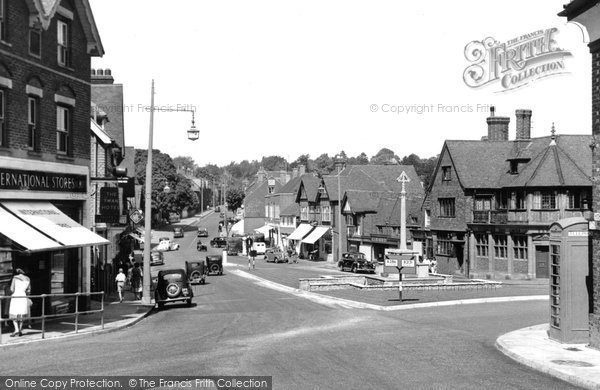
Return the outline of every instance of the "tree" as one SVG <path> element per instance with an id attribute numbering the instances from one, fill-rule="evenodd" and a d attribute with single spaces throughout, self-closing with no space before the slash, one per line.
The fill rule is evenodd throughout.
<path id="1" fill-rule="evenodd" d="M 307 169 L 308 169 L 309 162 L 310 158 L 309 154 L 301 154 L 295 161 L 290 164 L 290 168 L 296 168 L 302 165 Z"/>
<path id="2" fill-rule="evenodd" d="M 286 169 L 288 164 L 286 159 L 282 157 L 273 155 L 275 156 L 273 156 L 263 157 L 261 163 L 261 164 L 265 170 L 269 171 L 273 171 L 282 170 Z"/>
<path id="3" fill-rule="evenodd" d="M 374 165 L 378 165 L 387 163 L 391 161 L 393 160 L 391 159 L 399 160 L 398 156 L 390 149 L 386 148 L 382 148 L 376 155 L 372 157 L 370 163 Z"/>
<path id="4" fill-rule="evenodd" d="M 241 189 L 237 188 L 229 188 L 226 193 L 226 198 L 227 206 L 228 210 L 235 212 L 239 208 L 242 206 L 245 197 L 245 193 Z"/>
<path id="5" fill-rule="evenodd" d="M 314 170 L 316 170 L 319 174 L 320 175 L 326 175 L 330 173 L 333 169 L 334 163 L 333 159 L 329 157 L 327 153 L 325 153 L 317 157 L 314 161 Z"/>
<path id="6" fill-rule="evenodd" d="M 193 171 L 197 168 L 195 163 L 193 159 L 191 157 L 187 156 L 174 157 L 173 162 L 177 169 L 182 169 L 186 171 Z"/>

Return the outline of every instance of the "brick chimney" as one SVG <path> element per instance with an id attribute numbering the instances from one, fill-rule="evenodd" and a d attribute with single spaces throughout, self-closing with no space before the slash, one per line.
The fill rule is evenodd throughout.
<path id="1" fill-rule="evenodd" d="M 114 79 L 112 75 L 111 69 L 91 69 L 91 75 L 90 80 L 92 84 L 114 84 Z"/>
<path id="2" fill-rule="evenodd" d="M 531 139 L 531 121 L 532 111 L 525 109 L 516 109 L 516 140 L 527 140 Z"/>
<path id="3" fill-rule="evenodd" d="M 490 117 L 487 118 L 488 130 L 488 141 L 508 141 L 508 129 L 510 118 L 508 117 L 495 117 L 495 107 L 491 105 L 490 110 Z"/>

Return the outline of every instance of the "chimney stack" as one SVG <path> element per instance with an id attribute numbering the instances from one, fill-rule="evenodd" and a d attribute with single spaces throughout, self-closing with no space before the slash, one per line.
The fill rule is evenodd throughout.
<path id="1" fill-rule="evenodd" d="M 257 173 L 257 180 L 260 184 L 261 183 L 266 179 L 266 172 L 263 167 L 260 167 L 259 171 Z"/>
<path id="2" fill-rule="evenodd" d="M 301 176 L 305 174 L 306 172 L 306 167 L 304 165 L 300 165 L 299 168 L 299 175 Z"/>
<path id="3" fill-rule="evenodd" d="M 491 105 L 490 110 L 490 117 L 487 118 L 488 130 L 488 141 L 508 141 L 508 129 L 510 118 L 508 117 L 495 117 L 495 107 Z"/>
<path id="4" fill-rule="evenodd" d="M 531 139 L 531 121 L 532 111 L 525 109 L 516 109 L 516 140 L 527 140 Z"/>
<path id="5" fill-rule="evenodd" d="M 114 84 L 114 79 L 112 75 L 111 69 L 102 69 L 94 70 L 96 69 L 91 69 L 91 71 L 90 80 L 92 84 Z"/>
<path id="6" fill-rule="evenodd" d="M 292 173 L 292 178 L 294 178 L 298 177 L 299 173 L 298 167 L 294 167 L 296 168 L 293 168 Z"/>

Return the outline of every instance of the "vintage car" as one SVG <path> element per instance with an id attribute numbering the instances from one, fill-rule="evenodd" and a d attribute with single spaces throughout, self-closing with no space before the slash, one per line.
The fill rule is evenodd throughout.
<path id="1" fill-rule="evenodd" d="M 164 256 L 162 252 L 158 251 L 152 251 L 151 254 L 150 260 L 150 264 L 151 266 L 155 266 L 164 265 Z"/>
<path id="2" fill-rule="evenodd" d="M 189 283 L 187 272 L 182 269 L 170 269 L 158 271 L 155 293 L 155 302 L 160 310 L 162 309 L 166 303 L 179 302 L 184 302 L 189 306 L 191 306 L 193 297 L 193 291 Z"/>
<path id="3" fill-rule="evenodd" d="M 183 227 L 176 227 L 174 228 L 173 229 L 173 238 L 183 238 L 184 236 L 184 231 Z"/>
<path id="4" fill-rule="evenodd" d="M 375 263 L 368 261 L 363 253 L 357 252 L 351 252 L 347 253 L 342 253 L 342 259 L 338 263 L 338 268 L 342 271 L 351 271 L 355 273 L 362 271 L 375 273 Z"/>
<path id="5" fill-rule="evenodd" d="M 284 262 L 289 262 L 289 257 L 288 259 L 287 253 L 279 249 L 273 249 L 271 248 L 266 250 L 266 261 L 269 262 L 277 263 Z"/>
<path id="6" fill-rule="evenodd" d="M 215 274 L 222 275 L 223 273 L 223 259 L 221 255 L 208 255 L 210 256 L 206 256 L 206 261 L 207 273 L 210 274 Z"/>
<path id="7" fill-rule="evenodd" d="M 197 251 L 207 251 L 208 249 L 207 250 L 207 245 L 202 243 L 203 242 L 199 241 L 197 243 Z"/>
<path id="8" fill-rule="evenodd" d="M 204 227 L 198 227 L 197 233 L 197 237 L 207 237 L 209 236 L 208 229 Z"/>
<path id="9" fill-rule="evenodd" d="M 207 272 L 206 271 L 207 269 L 204 261 L 185 261 L 188 276 L 188 280 L 190 284 L 205 284 L 205 280 Z"/>
<path id="10" fill-rule="evenodd" d="M 164 237 L 159 239 L 159 243 L 155 250 L 160 251 L 169 251 L 178 250 L 179 248 L 179 244 L 166 237 Z"/>
<path id="11" fill-rule="evenodd" d="M 214 248 L 223 248 L 227 246 L 227 239 L 224 237 L 214 237 L 210 242 L 210 246 Z"/>

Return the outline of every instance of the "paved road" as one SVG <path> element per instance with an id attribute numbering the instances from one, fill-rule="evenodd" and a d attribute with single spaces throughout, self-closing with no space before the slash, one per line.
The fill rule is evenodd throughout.
<path id="1" fill-rule="evenodd" d="M 499 353 L 493 345 L 497 336 L 514 329 L 544 322 L 547 315 L 547 303 L 538 302 L 472 305 L 387 313 L 329 307 L 255 285 L 249 280 L 228 274 L 208 278 L 208 285 L 197 287 L 194 307 L 174 306 L 156 313 L 129 329 L 88 338 L 53 341 L 2 351 L 2 368 L 4 373 L 50 375 L 273 375 L 275 389 L 383 389 L 406 388 L 467 389 L 567 389 L 569 385 L 521 366 Z M 196 255 L 194 243 L 192 252 L 184 249 L 179 254 L 173 253 L 166 260 L 171 263 L 183 261 L 182 257 Z M 214 230 L 217 217 L 211 216 L 201 223 Z M 195 234 L 187 232 L 183 243 L 195 242 Z"/>

